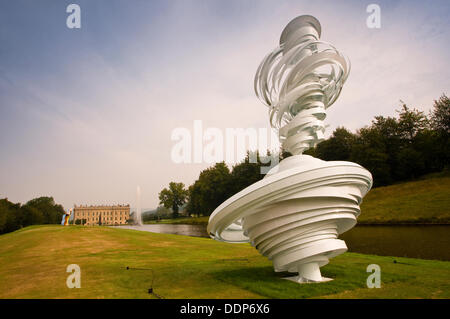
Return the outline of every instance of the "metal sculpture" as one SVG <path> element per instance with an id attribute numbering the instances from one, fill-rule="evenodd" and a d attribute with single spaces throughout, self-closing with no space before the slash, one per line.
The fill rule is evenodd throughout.
<path id="1" fill-rule="evenodd" d="M 62 218 L 61 225 L 65 226 L 69 225 L 69 220 L 72 213 L 72 209 L 70 209 L 69 212 L 64 212 L 64 215 L 63 213 Z"/>
<path id="2" fill-rule="evenodd" d="M 367 170 L 355 163 L 340 161 L 323 161 L 301 153 L 322 141 L 325 128 L 326 109 L 335 102 L 349 73 L 350 67 L 349 61 L 331 45 L 320 40 L 321 28 L 319 21 L 311 16 L 301 16 L 292 20 L 282 32 L 279 46 L 264 58 L 255 75 L 255 93 L 269 108 L 271 125 L 278 131 L 282 147 L 293 154 L 271 169 L 264 178 L 231 197 L 219 206 L 211 215 L 208 226 L 209 235 L 216 240 L 231 242 L 250 242 L 259 252 L 273 261 L 275 271 L 285 271 L 299 273 L 296 277 L 287 278 L 297 282 L 318 282 L 331 280 L 321 276 L 320 267 L 328 263 L 329 259 L 346 251 L 347 247 L 344 241 L 337 239 L 338 235 L 353 227 L 360 212 L 359 204 L 372 185 L 372 176 Z"/>
<path id="3" fill-rule="evenodd" d="M 256 95 L 270 108 L 270 118 L 272 126 L 278 129 L 283 148 L 293 154 L 300 154 L 305 150 L 316 145 L 323 140 L 325 128 L 323 120 L 326 116 L 326 109 L 336 101 L 347 78 L 350 70 L 350 62 L 331 45 L 319 40 L 321 33 L 321 27 L 319 21 L 311 16 L 301 16 L 292 20 L 284 29 L 280 38 L 280 45 L 263 59 L 256 73 L 254 82 Z"/>

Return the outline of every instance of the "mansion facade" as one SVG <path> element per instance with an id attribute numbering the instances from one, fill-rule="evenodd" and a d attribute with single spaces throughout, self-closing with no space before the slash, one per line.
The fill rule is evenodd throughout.
<path id="1" fill-rule="evenodd" d="M 130 217 L 130 205 L 99 206 L 75 205 L 73 211 L 73 224 L 92 225 L 121 225 L 126 224 Z"/>

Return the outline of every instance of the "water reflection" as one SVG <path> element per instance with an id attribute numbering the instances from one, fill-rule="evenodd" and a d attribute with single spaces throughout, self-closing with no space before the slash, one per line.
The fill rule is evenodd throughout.
<path id="1" fill-rule="evenodd" d="M 427 225 L 413 226 L 367 226 L 359 225 L 339 237 L 347 243 L 349 251 L 380 255 L 429 259 L 450 260 L 450 226 L 446 225 L 426 226 Z"/>
<path id="2" fill-rule="evenodd" d="M 159 233 L 163 233 L 181 235 L 191 236 L 198 237 L 209 237 L 206 231 L 206 225 L 196 225 L 174 224 L 147 224 L 140 226 L 135 225 L 125 226 L 118 226 L 124 228 L 145 231 Z"/>

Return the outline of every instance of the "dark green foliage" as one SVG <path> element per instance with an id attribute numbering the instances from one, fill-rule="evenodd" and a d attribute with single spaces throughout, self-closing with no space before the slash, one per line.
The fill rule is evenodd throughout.
<path id="1" fill-rule="evenodd" d="M 321 158 L 329 158 L 329 160 L 349 160 L 351 155 L 352 147 L 354 145 L 356 137 L 349 131 L 343 127 L 340 127 L 335 130 L 330 138 L 317 145 L 314 153 L 310 155 Z"/>
<path id="2" fill-rule="evenodd" d="M 434 100 L 433 110 L 431 116 L 431 124 L 434 130 L 439 131 L 437 132 L 443 133 L 450 134 L 450 100 L 444 93 L 438 101 Z"/>
<path id="3" fill-rule="evenodd" d="M 56 204 L 52 197 L 38 197 L 40 198 L 33 199 L 27 202 L 23 207 L 33 210 L 33 209 L 37 212 L 41 212 L 43 216 L 42 219 L 37 219 L 38 223 L 49 224 L 58 224 L 61 222 L 62 214 L 64 214 L 64 208 L 60 205 Z"/>
<path id="4" fill-rule="evenodd" d="M 0 233 L 4 233 L 11 232 L 19 228 L 23 218 L 23 215 L 20 208 L 20 204 L 15 204 L 9 201 L 6 197 L 5 199 L 0 199 Z"/>
<path id="5" fill-rule="evenodd" d="M 328 161 L 335 160 L 346 160 L 358 163 L 366 168 L 372 173 L 374 180 L 374 186 L 388 185 L 397 182 L 416 178 L 425 174 L 441 171 L 448 166 L 450 146 L 449 141 L 449 115 L 450 101 L 444 94 L 439 100 L 435 102 L 433 111 L 428 118 L 423 112 L 416 109 L 410 109 L 402 101 L 402 106 L 398 113 L 398 117 L 390 117 L 376 116 L 371 125 L 360 129 L 354 134 L 343 128 L 336 129 L 328 140 L 318 144 L 316 148 L 305 153 Z"/>
<path id="6" fill-rule="evenodd" d="M 265 157 L 261 157 L 259 153 L 247 152 L 246 158 L 242 162 L 235 165 L 232 170 L 231 175 L 231 185 L 230 187 L 232 195 L 240 191 L 258 181 L 262 179 L 264 176 L 261 172 L 261 167 L 269 165 L 267 160 L 270 155 L 269 151 Z"/>
<path id="7" fill-rule="evenodd" d="M 24 206 L 19 203 L 15 204 L 11 202 L 6 198 L 4 199 L 0 199 L 0 234 L 14 231 L 26 226 L 40 224 L 60 224 L 64 210 L 62 206 L 55 203 L 53 197 L 41 197 L 28 201 Z"/>
<path id="8" fill-rule="evenodd" d="M 440 98 L 440 99 L 434 102 L 433 108 L 432 112 L 430 116 L 431 120 L 431 127 L 435 133 L 434 138 L 436 142 L 437 149 L 435 153 L 437 157 L 434 162 L 435 166 L 444 163 L 446 167 L 450 161 L 450 100 L 444 93 Z"/>
<path id="9" fill-rule="evenodd" d="M 160 204 L 167 208 L 171 208 L 173 213 L 174 218 L 178 217 L 179 207 L 185 203 L 187 199 L 188 193 L 183 183 L 179 183 L 171 182 L 168 189 L 164 188 L 159 194 Z"/>
<path id="10" fill-rule="evenodd" d="M 200 215 L 208 215 L 219 205 L 229 197 L 233 193 L 232 186 L 232 176 L 228 167 L 224 162 L 220 162 L 209 168 L 201 172 L 198 180 L 194 182 L 194 184 L 189 187 L 189 201 L 186 208 L 189 213 Z"/>

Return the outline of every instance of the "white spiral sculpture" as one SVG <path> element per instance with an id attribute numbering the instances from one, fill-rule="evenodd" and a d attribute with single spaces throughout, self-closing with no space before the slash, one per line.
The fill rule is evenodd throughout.
<path id="1" fill-rule="evenodd" d="M 346 251 L 347 247 L 344 241 L 337 239 L 338 235 L 354 227 L 362 199 L 372 186 L 372 176 L 367 170 L 355 163 L 340 161 L 326 162 L 301 153 L 323 140 L 326 109 L 336 100 L 349 73 L 349 61 L 332 46 L 319 40 L 321 32 L 320 22 L 312 16 L 300 16 L 291 21 L 282 32 L 279 46 L 262 61 L 255 75 L 255 90 L 257 95 L 269 108 L 271 123 L 278 131 L 283 148 L 293 154 L 271 169 L 264 178 L 231 197 L 214 210 L 209 220 L 208 232 L 213 239 L 229 242 L 250 242 L 259 252 L 273 261 L 275 271 L 295 272 L 299 275 L 288 279 L 298 282 L 317 282 L 330 280 L 321 276 L 320 267 L 328 263 L 329 259 Z"/>
<path id="2" fill-rule="evenodd" d="M 336 100 L 349 73 L 350 67 L 350 62 L 330 44 L 320 41 L 321 28 L 318 20 L 311 16 L 300 16 L 291 21 L 283 30 L 280 40 L 280 44 L 274 51 L 267 55 L 260 65 L 255 76 L 255 91 L 261 101 L 270 107 L 270 118 L 272 126 L 279 129 L 279 135 L 283 148 L 293 154 L 300 154 L 305 150 L 316 145 L 323 140 L 325 128 L 323 120 L 326 116 L 326 109 Z"/>

